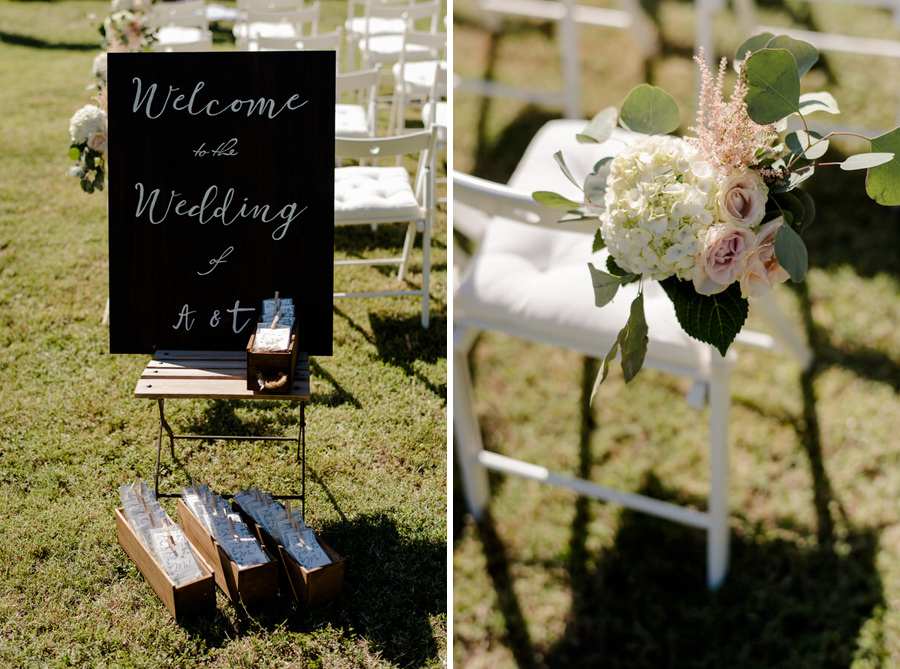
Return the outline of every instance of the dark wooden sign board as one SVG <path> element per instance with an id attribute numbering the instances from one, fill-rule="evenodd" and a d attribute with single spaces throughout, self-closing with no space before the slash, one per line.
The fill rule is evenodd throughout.
<path id="1" fill-rule="evenodd" d="M 332 355 L 334 106 L 335 90 L 335 54 L 328 51 L 270 52 L 148 53 L 110 53 L 108 67 L 110 303 L 110 348 L 112 353 L 151 353 L 157 350 L 243 350 L 256 326 L 263 299 L 278 295 L 294 299 L 300 349 L 312 355 Z"/>

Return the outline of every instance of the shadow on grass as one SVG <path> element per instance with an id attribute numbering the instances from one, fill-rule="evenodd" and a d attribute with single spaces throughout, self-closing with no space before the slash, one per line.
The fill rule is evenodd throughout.
<path id="1" fill-rule="evenodd" d="M 328 372 L 314 359 L 310 359 L 310 370 L 312 375 L 322 379 L 328 383 L 332 388 L 326 392 L 321 392 L 313 391 L 311 394 L 311 404 L 333 407 L 341 405 L 348 404 L 357 409 L 362 409 L 362 404 L 352 394 L 343 387 L 333 375 Z"/>
<path id="2" fill-rule="evenodd" d="M 414 666 L 433 665 L 440 656 L 430 618 L 446 613 L 446 547 L 444 543 L 413 538 L 398 528 L 395 520 L 384 514 L 369 514 L 341 520 L 323 528 L 321 535 L 347 562 L 342 599 L 305 608 L 285 595 L 248 609 L 239 604 L 235 606 L 235 621 L 229 621 L 219 613 L 213 620 L 187 619 L 181 624 L 209 647 L 218 647 L 259 628 L 301 634 L 329 625 L 346 630 L 348 636 L 361 637 L 367 641 L 371 652 L 395 666 Z"/>
<path id="3" fill-rule="evenodd" d="M 431 316 L 428 328 L 422 328 L 420 315 L 400 318 L 387 317 L 378 313 L 372 313 L 369 318 L 375 345 L 382 360 L 401 369 L 406 375 L 415 378 L 436 395 L 446 402 L 447 396 L 447 381 L 436 384 L 414 367 L 417 360 L 432 364 L 447 357 L 447 315 Z"/>
<path id="4" fill-rule="evenodd" d="M 36 38 L 28 36 L 0 31 L 0 42 L 17 46 L 42 49 L 55 50 L 84 51 L 100 51 L 101 49 L 99 42 L 95 43 L 59 43 L 49 42 Z"/>

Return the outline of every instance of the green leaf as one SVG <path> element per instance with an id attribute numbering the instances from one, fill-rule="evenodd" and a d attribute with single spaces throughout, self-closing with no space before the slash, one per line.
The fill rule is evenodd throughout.
<path id="1" fill-rule="evenodd" d="M 680 122 L 680 115 L 677 104 L 671 95 L 659 88 L 644 84 L 637 87 L 630 92 L 622 106 L 620 118 L 622 125 L 631 131 L 650 135 L 655 134 L 668 134 L 675 131 L 678 127 Z"/>
<path id="2" fill-rule="evenodd" d="M 820 157 L 826 153 L 829 146 L 828 140 L 822 139 L 820 134 L 814 132 L 808 133 L 802 130 L 795 130 L 785 136 L 785 142 L 789 150 L 796 156 L 802 156 L 809 160 L 814 160 Z"/>
<path id="3" fill-rule="evenodd" d="M 548 191 L 536 191 L 532 194 L 532 198 L 539 203 L 550 208 L 564 209 L 568 210 L 580 207 L 581 203 L 575 202 L 559 194 Z"/>
<path id="4" fill-rule="evenodd" d="M 801 192 L 798 188 L 796 191 L 788 193 L 779 193 L 771 195 L 771 201 L 777 205 L 779 214 L 784 215 L 789 223 L 795 221 L 799 224 L 806 218 L 805 203 L 793 193 Z"/>
<path id="5" fill-rule="evenodd" d="M 614 361 L 619 349 L 620 343 L 624 336 L 625 329 L 623 328 L 618 334 L 616 339 L 602 362 L 593 386 L 590 400 L 592 404 L 600 386 L 607 377 L 610 365 Z"/>
<path id="6" fill-rule="evenodd" d="M 796 62 L 791 52 L 785 49 L 767 49 L 752 54 L 746 64 L 748 91 L 745 97 L 748 115 L 754 122 L 761 124 L 773 123 L 793 113 L 799 112 L 800 81 Z"/>
<path id="7" fill-rule="evenodd" d="M 808 165 L 791 172 L 786 179 L 782 181 L 770 188 L 770 192 L 777 193 L 791 191 L 804 181 L 812 177 L 815 171 L 814 165 Z"/>
<path id="8" fill-rule="evenodd" d="M 896 206 L 900 205 L 900 154 L 900 127 L 871 140 L 873 150 L 893 153 L 894 157 L 891 161 L 869 169 L 866 178 L 866 191 L 870 198 L 879 204 L 887 206 Z"/>
<path id="9" fill-rule="evenodd" d="M 742 297 L 739 284 L 735 282 L 722 292 L 711 296 L 700 295 L 695 290 L 692 283 L 672 277 L 659 282 L 673 303 L 677 319 L 682 328 L 689 336 L 713 346 L 724 356 L 746 321 L 749 308 L 748 300 Z"/>
<path id="10" fill-rule="evenodd" d="M 603 203 L 607 187 L 607 182 L 611 167 L 612 157 L 605 157 L 596 163 L 591 173 L 586 177 L 583 189 L 588 199 L 594 203 Z"/>
<path id="11" fill-rule="evenodd" d="M 566 164 L 561 150 L 555 153 L 553 157 L 559 166 L 563 173 L 576 187 L 581 188 L 580 184 L 577 182 Z"/>
<path id="12" fill-rule="evenodd" d="M 596 114 L 582 133 L 576 134 L 576 140 L 580 143 L 601 143 L 606 141 L 611 137 L 616 125 L 618 117 L 618 110 L 614 107 L 609 107 Z"/>
<path id="13" fill-rule="evenodd" d="M 606 247 L 605 241 L 599 228 L 598 229 L 595 234 L 592 246 L 592 253 L 596 253 L 600 251 Z"/>
<path id="14" fill-rule="evenodd" d="M 621 278 L 597 269 L 590 263 L 588 263 L 595 297 L 595 306 L 602 307 L 609 303 L 615 296 L 621 283 Z"/>
<path id="15" fill-rule="evenodd" d="M 894 157 L 894 153 L 871 152 L 873 153 L 867 153 L 852 155 L 839 164 L 842 170 L 849 171 L 861 169 L 867 169 L 879 166 L 892 161 Z"/>
<path id="16" fill-rule="evenodd" d="M 818 60 L 818 52 L 814 46 L 806 42 L 795 39 L 787 35 L 778 35 L 770 40 L 766 47 L 771 49 L 778 48 L 787 49 L 793 56 L 795 60 L 798 72 L 798 76 L 801 77 L 809 71 Z"/>
<path id="17" fill-rule="evenodd" d="M 620 346 L 622 358 L 621 365 L 626 383 L 630 382 L 640 370 L 646 355 L 648 344 L 648 328 L 645 317 L 643 305 L 643 292 L 639 291 L 631 306 L 629 319 L 624 330 L 624 336 L 621 336 Z"/>
<path id="18" fill-rule="evenodd" d="M 789 226 L 783 225 L 778 228 L 774 242 L 775 254 L 779 264 L 787 271 L 794 283 L 804 280 L 808 267 L 808 255 L 803 239 Z"/>
<path id="19" fill-rule="evenodd" d="M 800 200 L 804 208 L 804 213 L 803 217 L 799 222 L 795 221 L 795 226 L 798 231 L 802 231 L 814 221 L 816 212 L 814 200 L 805 190 L 797 188 L 790 193 Z"/>
<path id="20" fill-rule="evenodd" d="M 815 93 L 805 93 L 800 96 L 800 113 L 805 116 L 817 112 L 823 112 L 836 115 L 840 113 L 839 107 L 837 102 L 833 95 L 827 92 L 819 92 Z"/>
<path id="21" fill-rule="evenodd" d="M 748 52 L 753 53 L 766 47 L 767 43 L 775 36 L 771 33 L 766 32 L 747 38 L 736 50 L 733 60 L 733 64 L 735 71 L 739 71 L 741 63 L 743 63 L 746 57 Z"/>

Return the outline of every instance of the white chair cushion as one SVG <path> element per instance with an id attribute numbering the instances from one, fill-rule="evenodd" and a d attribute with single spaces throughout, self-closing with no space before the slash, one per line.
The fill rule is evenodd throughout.
<path id="1" fill-rule="evenodd" d="M 437 102 L 427 102 L 423 107 L 423 111 L 422 113 L 423 119 L 433 118 L 436 125 L 443 129 L 447 129 L 448 119 L 448 103 L 441 101 Z M 434 108 L 432 117 L 432 107 Z"/>
<path id="2" fill-rule="evenodd" d="M 397 83 L 402 82 L 405 92 L 411 92 L 430 93 L 432 87 L 434 83 L 437 61 L 418 61 L 405 63 L 403 69 L 403 76 L 401 81 L 401 67 L 400 63 L 395 63 L 392 68 L 394 78 Z M 441 91 L 442 95 L 446 91 Z"/>
<path id="3" fill-rule="evenodd" d="M 157 29 L 157 37 L 155 45 L 181 44 L 193 42 L 200 40 L 207 36 L 210 33 L 199 28 L 175 26 L 165 26 Z"/>
<path id="4" fill-rule="evenodd" d="M 398 34 L 403 33 L 406 28 L 406 21 L 401 18 L 396 19 L 378 18 L 373 17 L 368 20 L 368 25 L 365 17 L 355 17 L 347 20 L 345 26 L 348 33 L 355 34 L 368 34 L 372 35 L 381 34 Z"/>
<path id="5" fill-rule="evenodd" d="M 373 217 L 388 220 L 407 220 L 421 217 L 423 212 L 412 189 L 410 176 L 405 167 L 348 166 L 335 168 L 334 187 L 334 213 L 335 223 L 345 222 Z"/>
<path id="6" fill-rule="evenodd" d="M 371 57 L 381 57 L 385 58 L 390 57 L 396 60 L 403 49 L 404 43 L 404 38 L 402 34 L 385 34 L 383 35 L 374 35 L 360 40 L 359 48 Z M 410 45 L 407 49 L 408 53 L 416 52 L 427 53 L 429 48 L 421 45 Z"/>
<path id="7" fill-rule="evenodd" d="M 606 268 L 606 252 L 591 255 L 593 235 L 535 227 L 494 217 L 486 227 L 483 237 L 454 298 L 454 309 L 461 318 L 481 319 L 533 338 L 600 357 L 605 356 L 628 317 L 637 286 L 633 284 L 620 289 L 614 301 L 601 309 L 595 306 L 588 261 L 600 270 Z M 576 144 L 573 136 L 584 129 L 587 122 L 562 120 L 547 123 L 532 141 L 510 180 L 509 185 L 528 194 L 536 190 L 553 190 L 576 200 L 582 197 L 554 162 L 553 154 L 564 147 L 564 159 L 577 179 L 585 176 L 599 159 L 618 150 L 629 137 L 625 132 L 616 134 L 618 141 L 602 145 Z M 677 322 L 671 302 L 656 282 L 646 282 L 644 288 L 644 307 L 649 330 L 649 343 L 646 367 L 652 366 L 652 359 L 683 367 L 704 368 L 709 358 L 710 348 L 686 336 Z M 461 212 L 454 214 L 454 226 Z"/>
<path id="8" fill-rule="evenodd" d="M 338 137 L 361 138 L 369 137 L 371 135 L 367 117 L 366 109 L 360 105 L 344 104 L 336 104 L 335 109 L 335 135 Z"/>

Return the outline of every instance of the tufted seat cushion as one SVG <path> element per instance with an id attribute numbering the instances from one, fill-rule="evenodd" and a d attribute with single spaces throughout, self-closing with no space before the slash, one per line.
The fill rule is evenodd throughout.
<path id="1" fill-rule="evenodd" d="M 338 137 L 363 138 L 371 136 L 366 109 L 362 105 L 344 104 L 335 104 L 335 135 Z"/>
<path id="2" fill-rule="evenodd" d="M 628 319 L 631 303 L 638 289 L 635 283 L 620 289 L 613 302 L 601 308 L 595 307 L 588 263 L 605 270 L 606 253 L 591 254 L 593 234 L 548 229 L 494 217 L 486 227 L 483 237 L 454 298 L 454 308 L 463 319 L 483 320 L 496 329 L 507 329 L 523 335 L 529 331 L 537 341 L 548 341 L 598 357 L 604 357 Z M 571 146 L 574 135 L 584 129 L 585 121 L 551 121 L 538 133 L 510 180 L 510 186 L 521 192 L 531 193 L 535 190 L 554 190 L 574 199 L 580 197 L 553 161 L 553 153 L 567 145 L 564 156 L 574 175 L 581 177 L 605 154 L 610 155 L 613 143 Z M 703 368 L 709 358 L 709 349 L 686 335 L 678 325 L 671 302 L 656 282 L 644 282 L 644 308 L 649 330 L 648 367 L 654 360 L 681 367 Z"/>
<path id="3" fill-rule="evenodd" d="M 348 166 L 335 168 L 334 187 L 334 221 L 338 223 L 375 217 L 387 220 L 407 220 L 422 217 L 425 213 L 416 198 L 412 188 L 410 176 L 405 167 Z"/>

